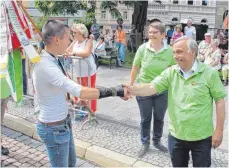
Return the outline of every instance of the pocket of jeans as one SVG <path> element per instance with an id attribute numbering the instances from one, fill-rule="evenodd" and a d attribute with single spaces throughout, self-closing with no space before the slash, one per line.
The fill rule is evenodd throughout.
<path id="1" fill-rule="evenodd" d="M 45 143 L 46 143 L 47 139 L 47 132 L 43 129 L 41 127 L 40 128 L 38 124 L 37 131 L 37 132 L 41 140 Z"/>
<path id="2" fill-rule="evenodd" d="M 64 125 L 65 126 L 60 126 L 54 129 L 53 131 L 54 139 L 55 143 L 60 144 L 62 144 L 68 142 L 70 139 L 70 131 L 68 127 L 69 126 Z"/>

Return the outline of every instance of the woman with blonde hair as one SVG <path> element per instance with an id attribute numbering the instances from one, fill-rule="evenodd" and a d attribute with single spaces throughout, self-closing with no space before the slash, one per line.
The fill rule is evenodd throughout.
<path id="1" fill-rule="evenodd" d="M 74 56 L 81 57 L 88 60 L 87 61 L 90 63 L 89 67 L 86 61 L 81 61 L 78 59 L 74 59 L 73 62 L 78 83 L 82 82 L 81 83 L 82 86 L 88 86 L 88 72 L 89 74 L 92 88 L 95 88 L 96 78 L 96 66 L 93 54 L 93 37 L 90 36 L 89 40 L 88 38 L 89 34 L 87 29 L 85 25 L 80 23 L 76 24 L 73 24 L 71 29 L 74 40 L 71 44 L 67 49 L 65 54 L 63 55 L 70 56 Z M 96 104 L 97 104 L 96 100 L 91 100 L 91 108 L 94 113 L 96 110 Z"/>
<path id="2" fill-rule="evenodd" d="M 182 28 L 183 27 L 179 24 L 175 26 L 175 30 L 173 34 L 171 39 L 171 43 L 169 44 L 173 44 L 174 41 L 179 38 L 183 36 Z"/>
<path id="3" fill-rule="evenodd" d="M 221 69 L 221 52 L 219 48 L 218 49 L 219 43 L 220 43 L 218 39 L 213 39 L 212 43 L 211 41 L 211 46 L 213 50 L 213 52 L 207 56 L 204 62 L 204 63 L 209 65 L 213 67 L 214 69 L 219 70 Z"/>

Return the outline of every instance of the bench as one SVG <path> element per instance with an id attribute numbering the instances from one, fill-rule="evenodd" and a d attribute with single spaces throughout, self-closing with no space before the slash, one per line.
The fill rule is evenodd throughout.
<path id="1" fill-rule="evenodd" d="M 117 49 L 113 48 L 106 48 L 106 55 L 104 56 L 98 56 L 98 64 L 99 66 L 99 61 L 104 59 L 105 60 L 109 60 L 109 66 L 111 70 L 112 65 L 112 61 L 115 60 L 115 65 L 117 61 L 117 56 L 118 52 L 117 54 Z"/>

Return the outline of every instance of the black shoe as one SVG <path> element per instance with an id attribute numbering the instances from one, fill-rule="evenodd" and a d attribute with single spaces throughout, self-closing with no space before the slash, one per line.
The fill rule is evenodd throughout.
<path id="1" fill-rule="evenodd" d="M 6 148 L 2 146 L 1 147 L 1 154 L 4 155 L 8 155 L 9 153 L 9 152 L 8 148 Z"/>
<path id="2" fill-rule="evenodd" d="M 160 142 L 153 142 L 154 147 L 164 152 L 168 152 L 168 149 Z"/>
<path id="3" fill-rule="evenodd" d="M 149 144 L 146 144 L 142 145 L 142 146 L 138 153 L 138 157 L 141 158 L 142 157 L 148 152 L 149 148 Z"/>

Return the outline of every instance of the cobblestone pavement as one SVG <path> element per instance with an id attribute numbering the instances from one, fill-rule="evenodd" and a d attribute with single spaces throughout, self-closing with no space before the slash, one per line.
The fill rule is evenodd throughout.
<path id="1" fill-rule="evenodd" d="M 127 124 L 118 122 L 113 120 L 105 119 L 100 119 L 99 124 L 93 123 L 88 124 L 80 131 L 81 122 L 75 120 L 73 126 L 74 136 L 82 140 L 107 149 L 136 158 L 137 158 L 137 152 L 140 148 L 140 144 L 139 139 L 140 139 L 139 128 L 135 126 L 131 126 Z M 23 118 L 32 122 L 36 122 L 36 115 L 33 115 L 33 109 L 29 101 L 24 101 L 23 107 L 16 107 L 15 103 L 9 101 L 8 111 L 9 113 Z M 148 162 L 154 165 L 163 167 L 167 166 L 171 166 L 169 155 L 161 152 L 156 149 L 152 146 L 150 152 L 142 158 L 137 159 Z M 228 151 L 226 150 L 217 149 L 212 151 L 212 167 L 228 167 Z M 167 137 L 163 135 L 162 140 L 163 144 L 167 145 Z"/>
<path id="2" fill-rule="evenodd" d="M 2 128 L 2 133 L 3 135 L 1 137 L 2 141 L 2 145 L 9 148 L 10 152 L 8 156 L 2 155 L 1 158 L 1 167 L 50 167 L 50 164 L 47 156 L 45 151 L 45 147 L 44 144 L 39 141 L 32 139 L 31 138 L 20 133 L 5 127 Z M 96 167 L 94 166 L 96 165 L 86 161 L 79 158 L 77 158 L 77 166 L 80 167 Z"/>

